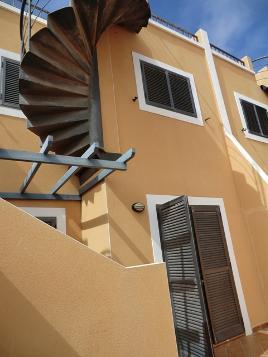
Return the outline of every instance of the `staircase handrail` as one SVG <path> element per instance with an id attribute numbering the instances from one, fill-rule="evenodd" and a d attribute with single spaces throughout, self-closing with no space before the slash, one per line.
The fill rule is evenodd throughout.
<path id="1" fill-rule="evenodd" d="M 52 0 L 48 0 L 42 7 L 38 6 L 40 0 L 36 0 L 34 3 L 32 0 L 21 0 L 20 23 L 20 28 L 21 50 L 21 60 L 23 57 L 29 49 L 30 47 L 30 41 L 32 29 L 40 15 L 43 13 L 47 15 L 49 14 L 49 11 L 45 9 L 51 1 Z M 39 11 L 37 15 L 34 14 L 35 11 Z"/>

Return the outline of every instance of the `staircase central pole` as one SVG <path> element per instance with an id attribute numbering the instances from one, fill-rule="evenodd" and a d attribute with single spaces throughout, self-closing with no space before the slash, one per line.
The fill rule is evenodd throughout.
<path id="1" fill-rule="evenodd" d="M 89 134 L 90 144 L 96 143 L 97 146 L 101 148 L 104 146 L 103 139 L 102 118 L 101 113 L 101 101 L 100 97 L 99 78 L 97 54 L 97 53 L 96 50 L 93 57 L 92 70 L 92 78 L 90 91 L 89 102 L 90 100 L 89 107 Z"/>
<path id="2" fill-rule="evenodd" d="M 31 0 L 28 0 L 28 51 L 30 51 L 30 47 L 31 31 L 32 27 L 31 18 L 32 5 Z"/>

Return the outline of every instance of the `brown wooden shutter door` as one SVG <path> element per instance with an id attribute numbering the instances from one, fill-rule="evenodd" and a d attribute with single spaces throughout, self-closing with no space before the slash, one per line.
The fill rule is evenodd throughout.
<path id="1" fill-rule="evenodd" d="M 184 196 L 157 207 L 158 218 L 162 249 L 164 262 L 166 262 L 175 327 L 177 342 L 180 356 L 185 356 L 208 357 L 213 355 L 209 333 L 208 322 L 202 291 L 201 281 L 199 273 L 198 259 L 197 259 L 188 203 L 187 197 Z"/>
<path id="2" fill-rule="evenodd" d="M 225 236 L 220 210 L 219 206 L 193 206 L 191 207 L 201 266 L 203 277 L 206 296 L 215 343 L 221 342 L 244 333 L 244 326 L 237 295 L 230 261 Z"/>

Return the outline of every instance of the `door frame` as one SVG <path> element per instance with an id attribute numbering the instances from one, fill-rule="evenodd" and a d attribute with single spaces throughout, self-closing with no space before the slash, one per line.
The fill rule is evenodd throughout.
<path id="1" fill-rule="evenodd" d="M 66 209 L 64 208 L 41 207 L 19 207 L 17 208 L 21 209 L 29 214 L 34 217 L 54 217 L 56 218 L 57 226 L 57 230 L 65 234 L 66 234 Z"/>
<path id="2" fill-rule="evenodd" d="M 245 329 L 245 332 L 247 336 L 252 334 L 252 327 L 250 321 L 240 277 L 234 250 L 230 231 L 226 212 L 223 198 L 199 197 L 192 197 L 188 196 L 189 205 L 192 206 L 196 205 L 205 206 L 219 206 L 222 218 L 225 235 L 234 278 L 236 288 L 241 311 Z M 176 198 L 182 195 L 175 196 L 173 195 L 152 195 L 148 194 L 146 195 L 150 227 L 154 260 L 155 263 L 162 263 L 163 261 L 161 244 L 159 231 L 158 220 L 157 216 L 156 205 L 163 204 Z"/>

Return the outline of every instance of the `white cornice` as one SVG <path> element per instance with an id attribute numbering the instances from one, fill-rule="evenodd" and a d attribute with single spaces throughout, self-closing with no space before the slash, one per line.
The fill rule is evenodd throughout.
<path id="1" fill-rule="evenodd" d="M 149 20 L 149 24 L 158 28 L 166 32 L 183 40 L 184 41 L 191 43 L 191 44 L 200 48 L 203 48 L 203 45 L 196 41 L 183 35 L 178 32 L 171 29 L 151 19 Z"/>

